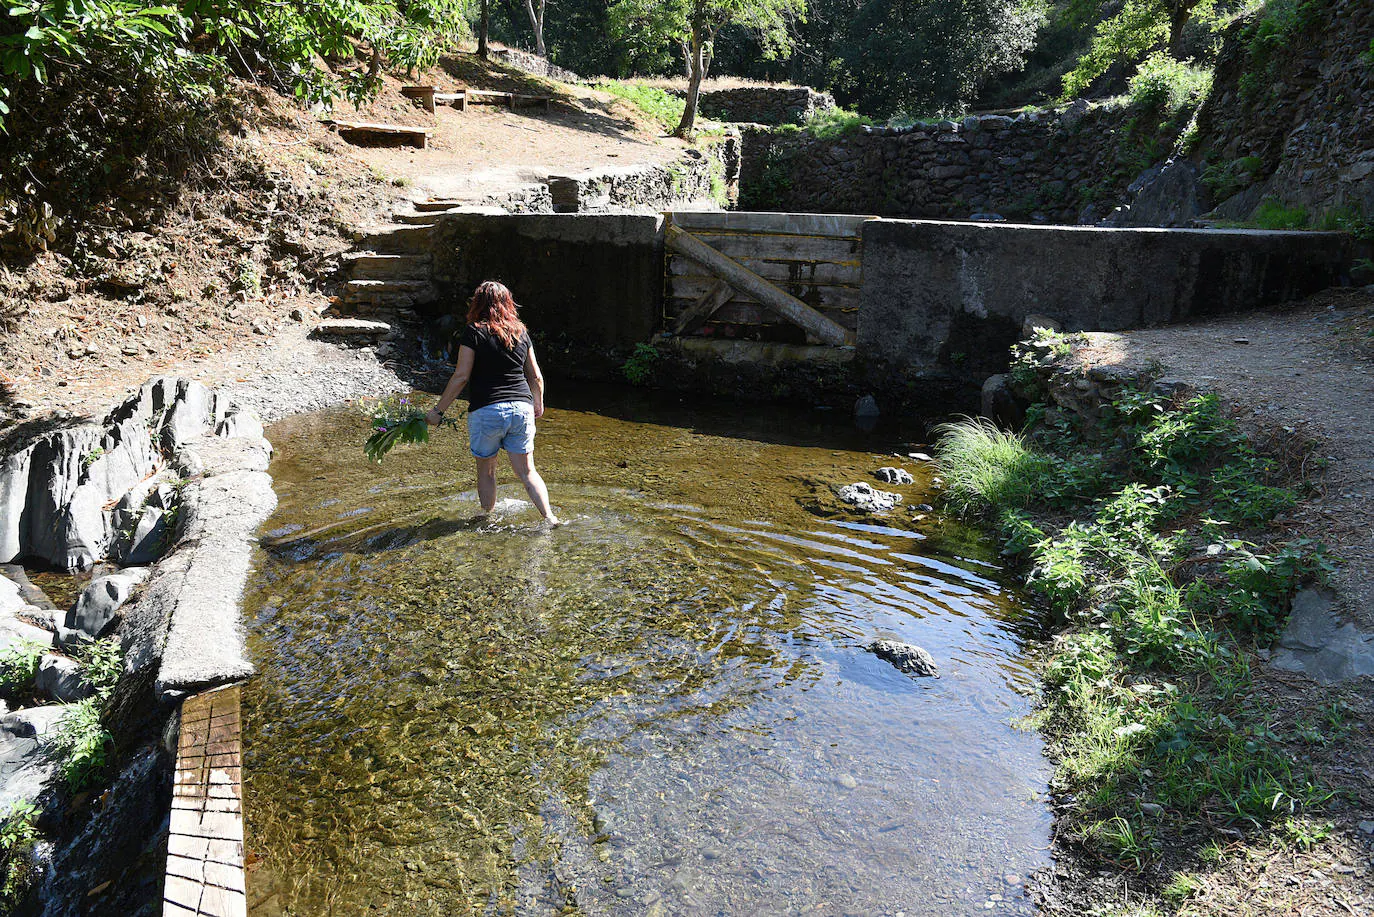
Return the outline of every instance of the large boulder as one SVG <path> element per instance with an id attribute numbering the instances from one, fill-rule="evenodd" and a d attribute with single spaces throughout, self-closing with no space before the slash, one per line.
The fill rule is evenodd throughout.
<path id="1" fill-rule="evenodd" d="M 862 511 L 876 513 L 889 512 L 904 500 L 901 495 L 876 489 L 864 481 L 837 488 L 836 493 L 840 500 Z"/>
<path id="2" fill-rule="evenodd" d="M 54 654 L 45 654 L 41 659 L 35 676 L 34 691 L 37 696 L 60 703 L 72 703 L 90 696 L 94 693 L 94 689 L 85 679 L 81 665 L 71 658 Z"/>
<path id="3" fill-rule="evenodd" d="M 82 593 L 58 630 L 59 641 L 63 647 L 72 647 L 99 638 L 124 604 L 128 601 L 136 587 L 146 580 L 149 572 L 146 568 L 132 567 L 93 580 Z"/>
<path id="4" fill-rule="evenodd" d="M 1112 225 L 1126 227 L 1171 227 L 1186 226 L 1206 212 L 1207 192 L 1201 182 L 1201 173 L 1196 165 L 1182 158 L 1170 160 L 1146 170 L 1127 189 L 1135 197 L 1130 206 L 1120 210 L 1109 221 Z"/>
<path id="5" fill-rule="evenodd" d="M 11 616 L 27 605 L 21 594 L 19 585 L 8 578 L 0 577 L 0 616 L 6 617 Z"/>
<path id="6" fill-rule="evenodd" d="M 59 763 L 50 752 L 55 728 L 67 709 L 63 705 L 37 707 L 10 713 L 0 718 L 0 812 L 8 811 L 14 805 L 37 800 L 57 771 Z"/>

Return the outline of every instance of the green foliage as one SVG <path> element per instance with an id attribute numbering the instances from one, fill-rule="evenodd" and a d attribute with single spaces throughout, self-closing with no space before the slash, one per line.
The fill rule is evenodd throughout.
<path id="1" fill-rule="evenodd" d="M 1169 32 L 1168 15 L 1161 0 L 1126 0 L 1120 11 L 1097 26 L 1088 52 L 1081 57 L 1075 68 L 1064 76 L 1061 98 L 1066 101 L 1082 96 L 1093 83 L 1115 66 L 1124 66 L 1141 59 L 1167 39 Z"/>
<path id="2" fill-rule="evenodd" d="M 861 111 L 870 116 L 955 114 L 967 109 L 987 80 L 1021 68 L 1045 19 L 1045 4 L 1039 0 L 965 0 L 956 4 L 943 0 L 879 0 L 859 5 L 857 14 L 848 15 L 839 35 L 831 39 L 830 85 L 842 96 L 854 96 Z"/>
<path id="3" fill-rule="evenodd" d="M 7 910 L 17 904 L 32 883 L 34 876 L 33 851 L 39 835 L 36 826 L 39 810 L 31 803 L 23 802 L 13 805 L 0 819 L 0 905 L 4 905 Z"/>
<path id="4" fill-rule="evenodd" d="M 236 269 L 236 281 L 238 289 L 253 296 L 258 296 L 262 294 L 261 275 L 256 263 L 250 256 L 244 255 L 239 258 Z"/>
<path id="5" fill-rule="evenodd" d="M 1360 59 L 1369 67 L 1374 68 L 1374 39 L 1372 39 L 1368 50 L 1364 52 L 1360 55 Z"/>
<path id="6" fill-rule="evenodd" d="M 38 643 L 21 642 L 12 644 L 0 652 L 0 690 L 12 697 L 23 697 L 32 693 L 34 681 L 42 655 L 46 652 L 46 648 Z"/>
<path id="7" fill-rule="evenodd" d="M 1263 166 L 1263 160 L 1256 156 L 1247 156 L 1233 160 L 1214 163 L 1209 165 L 1204 169 L 1201 179 L 1217 201 L 1224 201 L 1253 183 Z"/>
<path id="8" fill-rule="evenodd" d="M 639 83 L 614 80 L 602 80 L 595 83 L 595 88 L 611 93 L 630 102 L 660 123 L 666 131 L 671 131 L 681 120 L 685 106 L 685 101 L 660 88 Z"/>
<path id="9" fill-rule="evenodd" d="M 1239 429 L 1215 396 L 1202 395 L 1179 402 L 1151 388 L 1127 389 L 1092 422 L 1049 421 L 1044 405 L 1032 406 L 1028 433 L 1016 437 L 974 421 L 945 428 L 938 449 L 950 504 L 966 512 L 996 515 L 1008 553 L 1028 563 L 1027 585 L 1061 629 L 1045 667 L 1043 704 L 1033 718 L 1054 744 L 1060 786 L 1078 805 L 1066 827 L 1091 848 L 1128 868 L 1141 868 L 1162 853 L 1165 827 L 1268 826 L 1299 847 L 1317 835 L 1306 820 L 1301 830 L 1288 830 L 1289 819 L 1331 798 L 1286 752 L 1270 724 L 1274 714 L 1254 699 L 1247 650 L 1276 639 L 1296 588 L 1329 575 L 1330 563 L 1319 545 L 1302 540 L 1261 547 L 1217 532 L 1263 525 L 1297 502 L 1274 458 L 1261 452 Z M 1016 360 L 1032 373 L 1038 360 L 1050 358 L 1057 339 L 1046 334 L 1034 345 L 1023 345 Z M 1055 486 L 1066 465 L 1095 455 L 1077 486 Z M 1191 892 L 1182 881 L 1171 892 L 1176 902 Z M 1309 723 L 1299 735 L 1323 734 Z"/>
<path id="10" fill-rule="evenodd" d="M 874 123 L 871 119 L 857 113 L 838 108 L 814 112 L 801 127 L 818 139 L 828 140 L 857 132 L 860 128 Z"/>
<path id="11" fill-rule="evenodd" d="M 123 654 L 120 640 L 117 635 L 85 645 L 77 654 L 77 658 L 83 663 L 82 675 L 88 685 L 92 687 L 99 702 L 105 705 L 112 694 L 123 672 Z"/>
<path id="12" fill-rule="evenodd" d="M 1209 69 L 1193 66 L 1176 60 L 1166 52 L 1160 51 L 1151 55 L 1142 62 L 1129 85 L 1129 96 L 1132 104 L 1140 110 L 1173 114 L 1184 108 L 1199 106 L 1211 90 L 1212 74 Z"/>
<path id="13" fill-rule="evenodd" d="M 667 47 L 683 50 L 690 79 L 698 84 L 707 74 L 717 34 L 726 26 L 733 25 L 748 29 L 758 41 L 762 57 L 770 60 L 790 53 L 792 41 L 788 25 L 806 17 L 806 0 L 616 0 L 609 6 L 609 22 L 612 34 L 631 54 L 660 58 Z M 696 99 L 692 98 L 684 108 L 675 132 L 687 136 L 694 128 Z"/>
<path id="14" fill-rule="evenodd" d="M 98 697 L 92 697 L 75 704 L 69 705 L 54 729 L 53 748 L 61 763 L 59 769 L 70 791 L 75 791 L 87 786 L 109 761 L 113 748 L 113 738 L 102 722 L 102 703 Z"/>
<path id="15" fill-rule="evenodd" d="M 1256 209 L 1249 222 L 1260 228 L 1268 230 L 1299 230 L 1308 228 L 1309 218 L 1307 211 L 1300 207 L 1289 207 L 1274 199 L 1270 198 L 1263 201 Z"/>
<path id="16" fill-rule="evenodd" d="M 662 358 L 659 352 L 652 344 L 640 343 L 622 366 L 622 373 L 631 384 L 639 386 L 646 385 L 652 378 L 654 365 Z"/>
<path id="17" fill-rule="evenodd" d="M 103 455 L 105 451 L 103 447 L 96 447 L 84 455 L 81 460 L 82 472 L 88 471 L 91 466 Z"/>

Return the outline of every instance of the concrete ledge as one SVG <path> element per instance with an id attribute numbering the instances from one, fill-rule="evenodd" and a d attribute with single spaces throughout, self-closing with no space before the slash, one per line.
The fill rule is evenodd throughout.
<path id="1" fill-rule="evenodd" d="M 801 364 L 815 365 L 820 364 L 844 365 L 853 361 L 856 353 L 854 347 L 832 347 L 769 342 L 720 340 L 692 337 L 676 337 L 664 339 L 667 345 L 685 357 L 718 361 L 723 364 L 768 367 L 778 367 Z"/>
<path id="2" fill-rule="evenodd" d="M 182 538 L 172 576 L 179 580 L 179 587 L 172 581 L 157 594 L 166 604 L 167 636 L 156 684 L 158 695 L 187 692 L 236 682 L 249 676 L 255 671 L 246 658 L 240 616 L 240 597 L 250 568 L 256 529 L 277 505 L 270 476 L 260 469 L 270 449 L 264 441 L 246 443 L 206 436 L 187 445 L 180 465 L 205 469 L 206 476 L 189 484 L 183 492 Z"/>

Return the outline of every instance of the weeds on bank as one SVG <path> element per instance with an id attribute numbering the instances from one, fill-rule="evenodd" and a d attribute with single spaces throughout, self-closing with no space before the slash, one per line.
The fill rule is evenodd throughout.
<path id="1" fill-rule="evenodd" d="M 1032 719 L 1057 749 L 1056 789 L 1070 802 L 1069 830 L 1091 850 L 1127 868 L 1139 869 L 1160 856 L 1165 840 L 1187 829 L 1270 828 L 1303 844 L 1288 827 L 1303 811 L 1330 798 L 1285 750 L 1268 709 L 1252 696 L 1249 650 L 1272 643 L 1283 624 L 1291 597 L 1302 581 L 1322 578 L 1331 568 L 1319 545 L 1302 540 L 1260 547 L 1243 539 L 1295 505 L 1299 496 L 1275 458 L 1265 454 L 1237 428 L 1213 394 L 1177 401 L 1149 389 L 1118 396 L 1091 425 L 1075 425 L 1041 403 L 1032 409 L 1027 434 L 1004 432 L 985 420 L 965 419 L 940 428 L 938 458 L 951 507 L 998 524 L 1008 552 L 1026 562 L 1028 590 L 1041 599 L 1059 633 L 1045 667 L 1043 701 Z"/>
<path id="2" fill-rule="evenodd" d="M 32 694 L 38 667 L 46 648 L 41 645 L 33 642 L 21 642 L 12 645 L 0 652 L 0 692 L 12 698 L 22 698 Z"/>
<path id="3" fill-rule="evenodd" d="M 661 358 L 661 354 L 652 344 L 640 343 L 622 366 L 622 372 L 628 382 L 637 386 L 647 385 L 652 377 L 654 367 Z"/>
<path id="4" fill-rule="evenodd" d="M 675 130 L 683 115 L 686 101 L 675 96 L 658 87 L 639 83 L 616 80 L 600 80 L 593 88 L 613 94 L 631 103 L 656 120 L 669 132 Z"/>
<path id="5" fill-rule="evenodd" d="M 0 818 L 0 903 L 7 911 L 17 903 L 31 883 L 35 867 L 32 854 L 39 836 L 36 826 L 39 809 L 31 803 L 24 802 L 15 804 Z"/>

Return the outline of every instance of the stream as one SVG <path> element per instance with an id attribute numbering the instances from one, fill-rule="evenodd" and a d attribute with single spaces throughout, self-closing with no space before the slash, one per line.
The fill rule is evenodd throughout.
<path id="1" fill-rule="evenodd" d="M 379 467 L 364 460 L 365 419 L 349 410 L 301 415 L 269 428 L 279 506 L 268 525 L 244 602 L 250 653 L 260 672 L 244 690 L 244 759 L 250 904 L 253 915 L 720 914 L 932 915 L 1032 913 L 1023 878 L 1049 863 L 1048 769 L 1037 734 L 1017 727 L 1036 681 L 1021 653 L 1034 628 L 979 534 L 915 505 L 933 501 L 928 469 L 893 457 L 897 436 L 861 433 L 826 412 L 722 405 L 699 407 L 620 388 L 563 390 L 539 425 L 536 458 L 565 527 L 546 530 L 503 461 L 497 512 L 480 518 L 465 431 L 441 430 L 427 446 L 399 448 Z M 911 679 L 863 648 L 880 636 L 924 646 L 940 665 L 940 679 Z M 906 503 L 884 517 L 845 513 L 829 487 L 857 481 L 902 492 Z M 874 469 L 895 463 L 913 472 L 917 483 L 896 489 L 873 481 Z"/>

